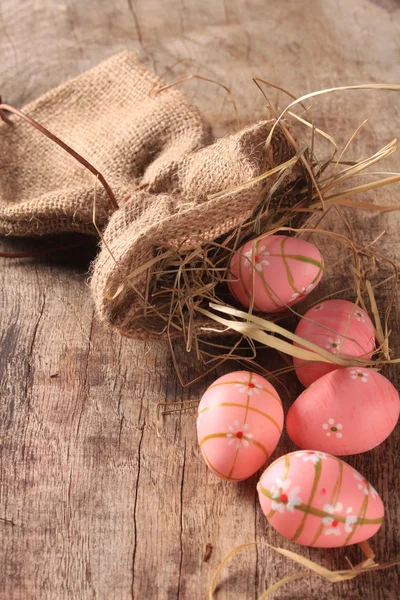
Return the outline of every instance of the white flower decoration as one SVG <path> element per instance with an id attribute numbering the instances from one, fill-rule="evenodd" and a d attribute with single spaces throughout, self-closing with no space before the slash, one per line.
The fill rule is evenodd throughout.
<path id="1" fill-rule="evenodd" d="M 341 438 L 343 434 L 342 434 L 341 430 L 343 429 L 343 425 L 340 423 L 335 423 L 335 421 L 333 418 L 329 418 L 327 423 L 324 423 L 322 426 L 323 429 L 326 430 L 326 435 L 327 437 L 331 437 L 332 433 L 336 435 L 336 438 Z"/>
<path id="2" fill-rule="evenodd" d="M 353 379 L 360 379 L 363 383 L 367 383 L 370 374 L 369 372 L 362 369 L 356 369 L 350 371 L 351 377 Z"/>
<path id="3" fill-rule="evenodd" d="M 319 462 L 323 459 L 327 459 L 327 455 L 325 453 L 316 451 L 301 451 L 296 453 L 296 456 L 301 457 L 304 462 L 312 461 L 314 465 L 315 464 Z"/>
<path id="4" fill-rule="evenodd" d="M 339 502 L 334 506 L 330 504 L 323 505 L 323 510 L 327 513 L 333 516 L 327 516 L 322 518 L 322 522 L 325 527 L 324 534 L 327 535 L 334 535 L 339 536 L 341 532 L 340 527 L 340 523 L 335 519 L 333 515 L 338 512 L 342 511 L 343 507 L 342 503 Z"/>
<path id="5" fill-rule="evenodd" d="M 254 394 L 259 394 L 261 389 L 262 389 L 262 385 L 256 383 L 245 378 L 238 378 L 238 382 L 241 382 L 234 385 L 237 387 L 239 392 L 242 393 L 247 393 L 248 396 L 252 396 Z"/>
<path id="6" fill-rule="evenodd" d="M 324 531 L 325 535 L 341 535 L 340 522 L 335 518 L 335 514 L 343 510 L 343 505 L 341 502 L 337 502 L 334 507 L 332 504 L 325 504 L 323 510 L 333 516 L 323 517 L 322 522 L 326 528 Z M 343 527 L 346 533 L 351 533 L 353 530 L 353 524 L 354 526 L 358 519 L 357 519 L 356 515 L 352 515 L 353 510 L 351 506 L 349 506 L 346 511 L 346 519 Z"/>
<path id="7" fill-rule="evenodd" d="M 291 301 L 295 300 L 299 297 L 304 295 L 312 291 L 316 286 L 316 284 L 309 284 L 308 286 L 304 287 L 302 287 L 300 292 L 295 292 L 297 293 L 292 294 Z"/>
<path id="8" fill-rule="evenodd" d="M 340 527 L 340 525 L 338 521 L 331 517 L 323 517 L 322 521 L 325 527 L 327 527 L 324 531 L 325 535 L 335 535 L 339 536 L 341 532 Z"/>
<path id="9" fill-rule="evenodd" d="M 362 312 L 358 311 L 356 311 L 356 320 L 359 322 L 365 322 L 366 320 Z"/>
<path id="10" fill-rule="evenodd" d="M 339 521 L 334 518 L 335 513 L 341 512 L 343 509 L 343 505 L 340 503 L 338 503 L 334 506 L 328 504 L 323 507 L 323 510 L 333 516 L 327 516 L 322 519 L 322 523 L 326 528 L 324 531 L 325 535 L 334 535 L 339 536 L 341 533 L 341 525 Z M 353 525 L 357 523 L 357 516 L 352 514 L 352 507 L 348 507 L 346 511 L 346 515 L 345 522 L 343 527 L 345 532 L 350 533 L 353 529 Z"/>
<path id="11" fill-rule="evenodd" d="M 326 349 L 331 350 L 332 354 L 337 354 L 340 350 L 341 340 L 338 338 L 335 339 L 331 337 L 329 337 L 327 341 L 329 342 L 325 345 Z"/>
<path id="12" fill-rule="evenodd" d="M 293 514 L 295 507 L 301 505 L 302 501 L 298 494 L 300 491 L 300 486 L 295 486 L 290 490 L 291 483 L 289 479 L 282 481 L 279 477 L 276 480 L 277 487 L 273 486 L 270 491 L 270 493 L 273 499 L 271 505 L 272 510 L 277 511 L 284 515 L 285 509 Z"/>
<path id="13" fill-rule="evenodd" d="M 352 507 L 348 507 L 346 511 L 346 518 L 344 526 L 344 529 L 347 533 L 351 533 L 353 529 L 353 525 L 356 524 L 358 519 L 356 515 L 352 515 Z"/>
<path id="14" fill-rule="evenodd" d="M 257 251 L 253 256 L 253 249 L 243 253 L 247 260 L 245 261 L 244 266 L 249 269 L 254 267 L 258 273 L 262 272 L 264 266 L 269 266 L 270 264 L 267 258 L 271 254 L 267 251 L 265 246 L 260 246 Z"/>
<path id="15" fill-rule="evenodd" d="M 295 300 L 296 299 L 302 295 L 306 292 L 306 288 L 304 287 L 302 287 L 301 290 L 301 292 L 296 292 L 292 294 L 291 300 Z"/>
<path id="16" fill-rule="evenodd" d="M 323 510 L 328 513 L 332 515 L 340 511 L 342 511 L 343 507 L 343 505 L 341 502 L 337 502 L 334 506 L 331 504 L 327 504 L 323 506 Z"/>
<path id="17" fill-rule="evenodd" d="M 370 485 L 364 477 L 357 472 L 353 472 L 353 473 L 354 478 L 359 482 L 357 486 L 361 491 L 362 489 L 364 493 L 367 497 L 370 493 L 373 499 L 375 499 L 378 495 L 377 491 Z"/>
<path id="18" fill-rule="evenodd" d="M 251 433 L 247 431 L 249 427 L 249 424 L 245 424 L 240 428 L 239 420 L 234 420 L 233 426 L 229 426 L 229 433 L 225 434 L 228 439 L 228 445 L 233 445 L 236 441 L 236 447 L 238 450 L 243 443 L 244 447 L 250 446 L 248 440 L 253 438 Z"/>

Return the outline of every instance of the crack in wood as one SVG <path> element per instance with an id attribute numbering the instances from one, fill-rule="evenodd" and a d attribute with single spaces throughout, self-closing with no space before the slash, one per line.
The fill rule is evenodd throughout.
<path id="1" fill-rule="evenodd" d="M 135 567 L 135 563 L 137 548 L 137 505 L 139 484 L 141 465 L 141 450 L 145 427 L 145 423 L 142 425 L 141 434 L 138 445 L 137 464 L 137 474 L 135 486 L 134 507 L 133 514 L 134 536 L 134 547 L 132 552 L 131 569 L 131 596 L 132 600 L 134 600 L 134 587 Z"/>
<path id="2" fill-rule="evenodd" d="M 257 600 L 259 596 L 258 590 L 259 584 L 259 556 L 258 545 L 255 546 L 255 551 L 256 555 L 255 568 L 254 591 L 255 600 Z M 254 540 L 256 544 L 257 544 L 257 517 L 258 497 L 258 493 L 255 487 L 254 502 Z"/>
<path id="3" fill-rule="evenodd" d="M 36 340 L 39 325 L 42 319 L 45 306 L 46 300 L 45 296 L 43 294 L 41 305 L 39 311 L 39 315 L 35 324 L 32 336 L 30 347 L 28 352 L 27 367 L 27 372 L 25 380 L 25 388 L 24 393 L 28 408 L 29 410 L 31 407 L 31 403 L 28 397 L 28 386 L 32 387 L 32 366 L 31 362 L 32 360 L 33 350 Z"/>
<path id="4" fill-rule="evenodd" d="M 81 403 L 75 435 L 75 443 L 76 443 L 79 433 L 86 400 L 89 396 L 89 387 L 88 383 L 89 373 L 89 362 L 91 350 L 91 345 L 95 315 L 95 311 L 93 309 L 90 325 L 89 335 L 88 342 L 88 349 L 86 357 L 85 370 L 83 386 L 84 394 Z"/>
<path id="5" fill-rule="evenodd" d="M 183 497 L 185 477 L 186 455 L 186 442 L 185 440 L 184 445 L 183 461 L 181 481 L 180 486 L 180 558 L 179 571 L 177 593 L 177 600 L 181 600 L 182 571 L 183 559 L 183 517 L 184 513 L 183 508 Z"/>

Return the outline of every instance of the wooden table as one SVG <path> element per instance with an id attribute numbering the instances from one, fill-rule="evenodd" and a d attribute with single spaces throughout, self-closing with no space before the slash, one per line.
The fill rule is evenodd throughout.
<path id="1" fill-rule="evenodd" d="M 194 410 L 165 417 L 160 437 L 156 431 L 156 403 L 200 397 L 213 375 L 184 390 L 177 381 L 168 348 L 164 344 L 132 341 L 106 331 L 96 320 L 87 283 L 88 256 L 77 253 L 61 261 L 1 261 L 1 359 L 0 600 L 127 599 L 204 599 L 213 573 L 226 553 L 242 542 L 263 541 L 296 550 L 330 568 L 346 568 L 345 554 L 355 562 L 362 559 L 358 549 L 327 551 L 303 549 L 285 541 L 268 526 L 256 499 L 256 476 L 236 486 L 221 482 L 208 472 L 200 456 L 196 438 Z M 262 0 L 86 0 L 0 0 L 0 92 L 7 103 L 21 106 L 59 83 L 123 49 L 135 49 L 150 68 L 171 81 L 194 72 L 231 86 L 245 124 L 265 115 L 264 100 L 252 82 L 252 76 L 258 75 L 300 94 L 327 87 L 365 82 L 400 81 L 399 3 L 395 0 L 325 0 L 269 2 Z M 365 117 L 371 119 L 352 144 L 353 158 L 371 154 L 400 133 L 399 98 L 393 91 L 334 94 L 314 103 L 318 123 L 343 143 Z M 398 428 L 384 444 L 368 454 L 348 459 L 376 485 L 386 505 L 386 524 L 371 542 L 381 562 L 400 554 L 399 468 L 400 436 Z M 299 568 L 263 546 L 245 552 L 224 571 L 217 599 L 256 599 L 269 584 Z M 289 584 L 275 596 L 290 599 L 398 599 L 400 580 L 398 568 L 332 586 L 317 578 Z M 368 244 L 385 230 L 376 247 L 395 259 L 400 245 L 398 212 L 384 215 L 346 212 L 359 236 Z M 222 89 L 203 81 L 191 81 L 182 86 L 221 134 L 235 129 L 234 115 Z M 392 204 L 397 201 L 398 186 L 367 194 L 367 199 Z M 400 355 L 400 326 L 398 303 L 392 317 L 392 355 Z M 196 360 L 176 346 L 187 380 L 199 371 Z M 348 286 L 347 273 L 337 273 L 326 282 L 325 292 Z M 301 389 L 292 375 L 287 378 L 291 394 L 283 394 L 286 408 Z M 384 310 L 389 287 L 383 285 L 378 292 L 379 309 Z M 275 455 L 294 448 L 285 435 Z M 388 369 L 389 378 L 399 387 L 399 370 Z M 267 353 L 264 359 L 279 364 L 280 358 Z M 396 158 L 382 168 L 396 171 Z"/>

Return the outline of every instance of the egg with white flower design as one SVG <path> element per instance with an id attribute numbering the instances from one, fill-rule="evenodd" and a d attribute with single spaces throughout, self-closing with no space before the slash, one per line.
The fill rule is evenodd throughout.
<path id="1" fill-rule="evenodd" d="M 361 453 L 370 450 L 384 441 L 390 434 L 398 421 L 400 410 L 400 401 L 398 392 L 389 380 L 379 373 L 370 369 L 354 367 L 346 367 L 331 372 L 318 379 L 298 397 L 289 410 L 286 420 L 286 427 L 291 440 L 301 448 L 313 448 L 336 455 L 348 455 Z"/>
<path id="2" fill-rule="evenodd" d="M 371 358 L 375 348 L 375 333 L 373 323 L 365 311 L 354 303 L 344 300 L 335 300 L 321 302 L 306 312 L 295 330 L 295 334 L 304 339 L 315 344 L 335 356 L 351 356 L 362 357 L 367 359 Z M 294 356 L 293 362 L 297 376 L 302 384 L 306 387 L 330 371 L 340 368 L 339 365 L 320 361 L 310 362 Z M 295 346 L 302 346 L 295 341 Z"/>
<path id="3" fill-rule="evenodd" d="M 282 235 L 270 235 L 251 240 L 242 246 L 233 256 L 230 263 L 228 275 L 228 283 L 231 293 L 244 307 L 249 308 L 252 304 L 256 310 L 263 312 L 277 312 L 300 301 L 305 297 L 315 288 L 322 276 L 324 267 L 322 256 L 316 247 L 311 243 L 301 239 Z"/>
<path id="4" fill-rule="evenodd" d="M 279 440 L 283 426 L 284 414 L 280 398 L 274 387 L 264 378 L 254 373 L 245 371 L 237 371 L 225 375 L 216 380 L 206 391 L 199 404 L 197 416 L 197 429 L 199 445 L 205 462 L 214 474 L 223 479 L 231 481 L 239 481 L 250 477 L 269 459 Z"/>
<path id="5" fill-rule="evenodd" d="M 257 486 L 261 507 L 270 524 L 281 534 L 292 541 L 305 546 L 322 547 L 339 547 L 362 542 L 370 538 L 379 530 L 384 518 L 384 509 L 383 504 L 377 492 L 364 477 L 344 461 L 325 453 L 311 450 L 290 453 L 279 458 L 266 469 Z"/>

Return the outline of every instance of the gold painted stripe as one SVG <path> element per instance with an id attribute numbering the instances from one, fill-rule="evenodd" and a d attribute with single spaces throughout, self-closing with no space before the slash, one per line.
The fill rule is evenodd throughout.
<path id="1" fill-rule="evenodd" d="M 324 511 L 308 505 L 303 503 L 299 505 L 294 507 L 295 510 L 299 510 L 315 516 L 323 518 L 326 517 L 332 517 L 331 514 Z M 359 516 L 357 519 L 357 525 L 376 524 L 381 524 L 384 518 L 383 516 L 375 519 L 367 519 L 363 517 Z M 261 493 L 270 499 L 274 500 L 270 494 L 269 490 L 267 490 L 260 485 Z M 346 520 L 346 516 L 334 515 L 334 519 L 344 524 Z M 366 496 L 367 500 L 369 498 Z"/>
<path id="2" fill-rule="evenodd" d="M 315 544 L 318 540 L 321 535 L 322 531 L 324 527 L 323 523 L 321 522 L 316 533 L 316 534 L 310 544 L 311 547 L 315 545 Z"/>
<path id="3" fill-rule="evenodd" d="M 211 462 L 208 457 L 205 451 L 203 449 L 203 454 L 205 459 L 208 464 L 213 470 L 217 474 L 222 478 L 225 480 L 237 481 L 241 481 L 243 479 L 241 478 L 235 478 L 231 477 L 229 478 L 224 474 L 217 469 Z"/>
<path id="4" fill-rule="evenodd" d="M 264 291 L 267 295 L 275 307 L 276 308 L 280 308 L 281 304 L 275 300 L 273 296 L 274 292 L 270 285 L 266 282 L 264 275 L 264 271 L 259 272 L 253 267 L 253 274 L 252 278 L 253 290 L 254 288 L 254 280 L 257 273 L 259 274 Z M 257 255 L 261 239 L 256 244 L 255 250 Z M 254 306 L 258 311 L 263 312 L 263 311 L 254 301 Z"/>
<path id="5" fill-rule="evenodd" d="M 242 266 L 247 260 L 250 263 L 249 268 L 251 268 L 251 260 L 248 258 L 243 255 L 245 254 L 239 254 L 238 262 L 239 272 L 239 279 L 242 285 L 243 290 L 249 301 L 251 304 L 251 295 L 249 294 L 244 282 Z"/>
<path id="6" fill-rule="evenodd" d="M 266 460 L 268 460 L 269 456 L 267 449 L 266 449 L 262 443 L 254 439 L 250 439 L 246 438 L 245 439 L 249 444 L 253 444 L 264 452 L 266 456 Z"/>
<path id="7" fill-rule="evenodd" d="M 342 461 L 336 458 L 337 464 L 338 462 L 339 472 L 333 491 L 329 500 L 329 504 L 335 505 L 338 500 L 340 493 L 342 484 L 343 470 L 343 465 Z M 322 521 L 321 523 L 310 545 L 310 546 L 314 546 L 317 541 L 321 535 L 324 528 Z"/>
<path id="8" fill-rule="evenodd" d="M 236 451 L 231 469 L 230 470 L 229 475 L 230 477 L 236 464 L 237 457 L 241 446 L 239 444 L 239 446 L 236 450 Z M 246 402 L 246 406 L 244 418 L 244 423 L 246 423 L 248 411 L 249 401 L 250 403 L 250 397 L 248 393 L 247 392 Z M 249 379 L 247 385 L 251 384 L 252 378 L 252 373 L 248 371 Z"/>
<path id="9" fill-rule="evenodd" d="M 232 466 L 229 472 L 230 477 L 236 464 L 238 454 L 240 449 L 240 444 L 239 446 L 236 450 Z M 246 423 L 248 411 L 249 401 L 250 403 L 250 397 L 248 393 L 247 392 L 246 404 L 246 408 L 244 418 L 244 423 Z M 249 377 L 248 384 L 250 384 L 253 376 L 251 372 L 248 372 Z"/>
<path id="10" fill-rule="evenodd" d="M 254 291 L 255 276 L 258 274 L 261 280 L 264 291 L 267 295 L 270 300 L 276 308 L 280 308 L 281 304 L 274 299 L 273 296 L 274 292 L 265 279 L 263 270 L 259 273 L 253 266 L 252 271 L 252 286 Z M 259 311 L 263 312 L 261 308 L 257 304 L 254 300 L 254 308 Z M 260 241 L 257 241 L 255 248 L 255 253 L 257 254 Z"/>
<path id="11" fill-rule="evenodd" d="M 290 457 L 289 459 L 290 454 L 296 454 L 294 453 L 290 453 L 281 458 L 284 458 L 284 472 L 281 480 L 285 480 L 288 476 L 289 471 L 290 467 Z M 264 473 L 265 474 L 274 466 L 276 461 L 273 462 L 273 463 L 268 466 Z"/>
<path id="12" fill-rule="evenodd" d="M 316 463 L 314 464 L 315 474 L 313 483 L 308 501 L 309 506 L 312 504 L 322 472 L 322 461 L 321 459 Z M 300 536 L 304 529 L 305 524 L 308 517 L 308 513 L 304 513 L 303 517 L 296 531 L 291 540 L 294 541 Z"/>
<path id="13" fill-rule="evenodd" d="M 208 390 L 225 385 L 232 384 L 236 385 L 240 385 L 246 387 L 251 381 L 247 383 L 242 381 L 223 381 L 225 382 L 216 383 L 212 384 L 208 389 Z M 282 405 L 282 403 L 279 397 L 269 390 L 263 387 L 260 388 L 256 388 L 260 390 L 258 391 L 263 391 L 271 396 L 275 399 Z"/>
<path id="14" fill-rule="evenodd" d="M 287 276 L 288 282 L 292 289 L 295 293 L 302 293 L 297 288 L 295 285 L 293 276 L 290 269 L 285 256 L 284 249 L 286 242 L 288 238 L 284 238 L 281 242 L 282 259 L 283 261 Z"/>
<path id="15" fill-rule="evenodd" d="M 200 447 L 207 441 L 211 439 L 221 438 L 225 438 L 229 439 L 231 438 L 227 438 L 227 434 L 225 433 L 216 433 L 212 434 L 209 434 L 203 438 L 202 439 L 199 444 L 200 446 Z"/>
<path id="16" fill-rule="evenodd" d="M 288 476 L 290 468 L 290 459 L 288 454 L 286 454 L 284 458 L 284 471 L 283 475 L 282 480 L 285 480 Z"/>
<path id="17" fill-rule="evenodd" d="M 348 545 L 356 530 L 360 523 L 361 519 L 363 519 L 366 513 L 369 500 L 369 493 L 367 496 L 366 494 L 362 504 L 357 518 L 357 522 L 353 525 L 353 529 L 352 530 L 347 537 L 344 543 L 344 545 Z M 367 484 L 368 488 L 368 492 L 370 488 L 369 483 L 367 483 Z"/>
<path id="18" fill-rule="evenodd" d="M 225 402 L 223 403 L 216 403 L 208 406 L 200 410 L 198 414 L 202 414 L 208 410 L 212 408 L 216 408 L 224 406 L 226 407 L 230 407 L 245 408 L 243 405 L 234 403 Z M 280 434 L 283 430 L 276 421 L 272 417 L 260 410 L 254 407 L 250 406 L 248 408 L 249 411 L 254 412 L 261 415 L 270 421 L 277 429 Z"/>
<path id="19" fill-rule="evenodd" d="M 223 438 L 234 439 L 232 433 L 232 438 L 226 433 L 215 433 L 213 434 L 209 434 L 203 438 L 200 442 L 200 447 L 202 447 L 205 442 L 211 439 Z M 259 448 L 265 455 L 267 461 L 269 457 L 269 453 L 262 443 L 257 440 L 250 438 L 248 438 L 244 435 L 243 437 L 247 443 L 252 444 Z M 235 479 L 231 476 L 237 461 L 238 454 L 242 444 L 240 444 L 239 448 L 236 448 L 236 450 L 232 465 L 227 476 L 224 476 L 230 479 Z M 242 408 L 245 408 L 244 422 L 246 422 L 249 409 L 253 409 L 250 406 L 250 400 L 251 396 L 247 395 L 247 402 L 246 406 L 238 405 Z M 248 384 L 252 382 L 253 374 L 249 372 L 249 380 Z M 203 412 L 211 407 L 206 407 L 200 412 Z"/>
<path id="20" fill-rule="evenodd" d="M 239 448 L 236 448 L 236 451 L 231 468 L 228 474 L 228 477 L 231 478 L 233 470 L 235 466 L 239 450 L 240 450 L 240 445 Z"/>
<path id="21" fill-rule="evenodd" d="M 250 259 L 244 256 L 244 254 L 240 254 L 238 263 L 239 269 L 239 279 L 242 285 L 243 290 L 251 305 L 253 301 L 253 306 L 257 311 L 261 311 L 260 307 L 259 307 L 255 301 L 254 295 L 254 273 L 258 273 L 254 267 L 253 269 L 253 264 Z M 252 278 L 252 284 L 253 294 L 250 294 L 245 284 L 243 274 L 243 263 L 246 263 L 248 260 L 250 263 L 249 267 L 251 268 L 252 272 L 251 274 Z M 257 248 L 256 251 L 257 253 Z"/>
<path id="22" fill-rule="evenodd" d="M 272 288 L 267 282 L 265 279 L 263 272 L 261 272 L 261 280 L 263 287 L 264 290 L 271 301 L 275 306 L 275 308 L 282 308 L 282 304 L 278 302 L 274 299 L 273 294 L 279 299 L 278 297 Z M 264 312 L 262 310 L 258 309 L 262 312 Z"/>
<path id="23" fill-rule="evenodd" d="M 323 264 L 320 262 L 310 257 L 304 256 L 306 255 L 284 254 L 286 255 L 280 254 L 270 254 L 271 257 L 278 257 L 290 259 L 311 264 L 321 269 L 323 268 Z"/>
<path id="24" fill-rule="evenodd" d="M 318 279 L 320 276 L 322 270 L 323 273 L 323 269 L 321 267 L 318 272 L 314 279 L 313 279 L 311 283 L 314 284 Z"/>

